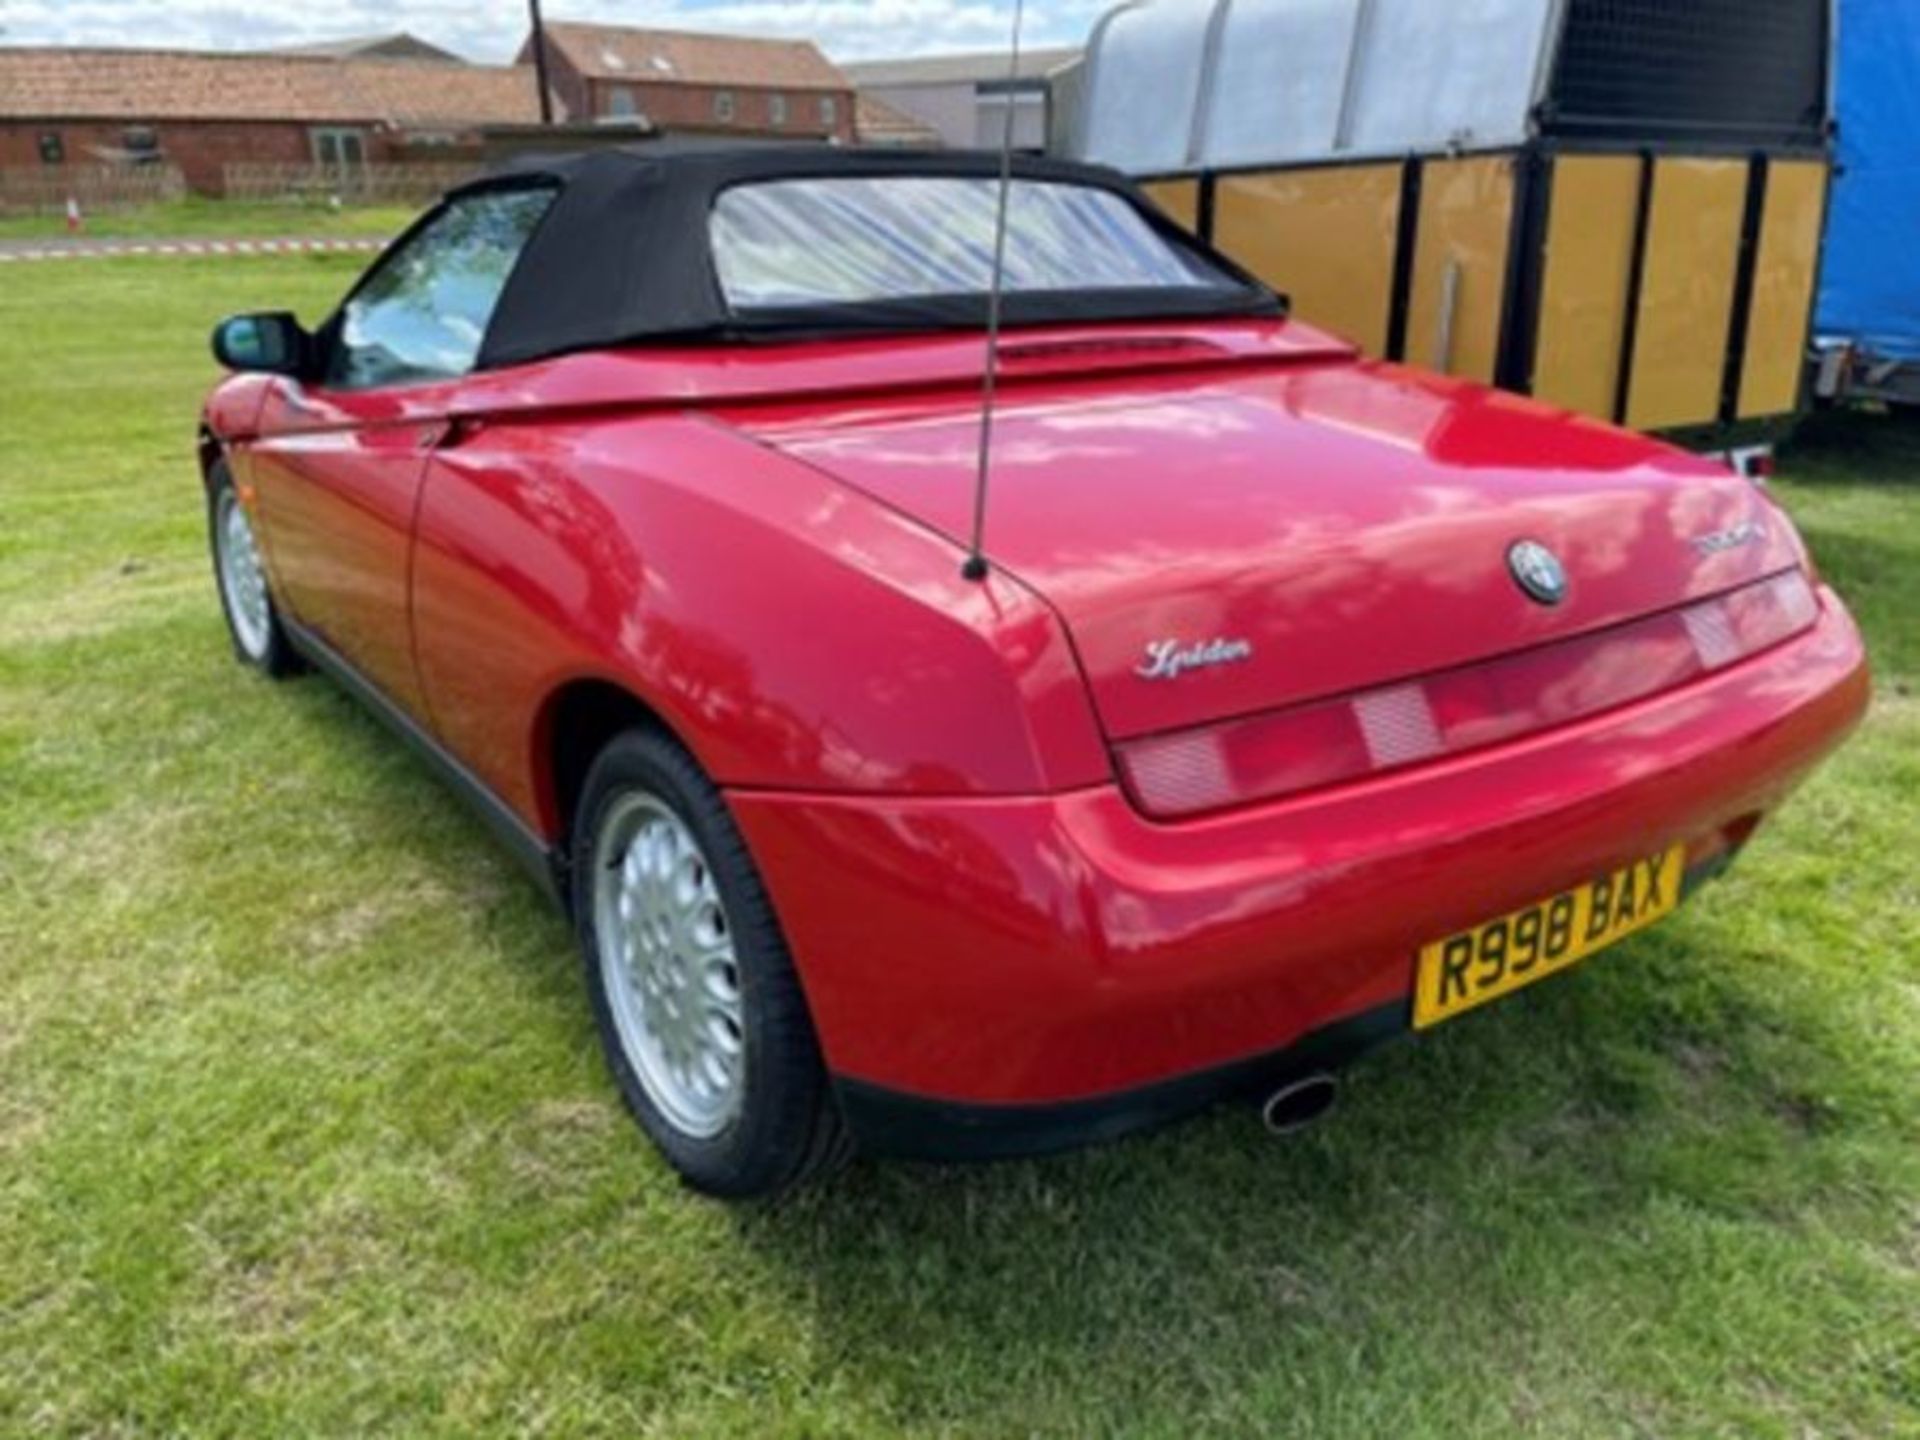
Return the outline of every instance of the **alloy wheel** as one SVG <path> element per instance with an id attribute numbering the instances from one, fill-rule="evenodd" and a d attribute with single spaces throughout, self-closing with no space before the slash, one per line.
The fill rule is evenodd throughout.
<path id="1" fill-rule="evenodd" d="M 265 574 L 249 518 L 230 487 L 219 494 L 215 524 L 219 577 L 236 638 L 247 657 L 258 662 L 265 657 L 272 640 L 271 608 Z"/>
<path id="2" fill-rule="evenodd" d="M 614 798 L 600 822 L 594 849 L 593 924 L 604 986 L 621 1047 L 650 1100 L 671 1125 L 691 1138 L 708 1139 L 720 1133 L 739 1113 L 744 1099 L 746 1058 L 740 974 L 730 923 L 708 859 L 688 825 L 659 796 L 635 790 Z"/>

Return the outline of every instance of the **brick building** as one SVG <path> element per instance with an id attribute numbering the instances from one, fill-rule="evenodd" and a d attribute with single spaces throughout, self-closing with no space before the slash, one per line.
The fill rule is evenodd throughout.
<path id="1" fill-rule="evenodd" d="M 854 90 L 849 80 L 810 42 L 553 22 L 545 26 L 550 91 L 556 96 L 563 118 L 575 123 L 649 122 L 660 130 L 852 142 L 854 136 Z M 522 65 L 532 64 L 531 39 L 517 57 Z"/>
<path id="2" fill-rule="evenodd" d="M 538 120 L 537 92 L 530 69 L 400 60 L 366 60 L 148 50 L 24 47 L 0 49 L 0 168 L 111 163 L 164 163 L 178 167 L 193 191 L 218 195 L 224 166 L 231 163 L 354 165 L 431 157 L 436 149 L 473 143 L 485 127 Z"/>

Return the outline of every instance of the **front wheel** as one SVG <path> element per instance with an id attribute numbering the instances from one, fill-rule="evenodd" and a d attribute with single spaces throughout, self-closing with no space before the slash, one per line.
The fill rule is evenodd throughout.
<path id="1" fill-rule="evenodd" d="M 252 520 L 239 497 L 226 466 L 220 462 L 211 471 L 208 484 L 209 536 L 217 585 L 232 644 L 239 659 L 276 679 L 299 671 L 299 658 L 286 637 L 271 595 Z"/>
<path id="2" fill-rule="evenodd" d="M 614 1078 L 637 1121 L 692 1188 L 721 1197 L 744 1198 L 776 1194 L 842 1162 L 851 1153 L 796 974 L 758 873 L 720 794 L 682 747 L 658 732 L 635 729 L 613 740 L 592 765 L 577 812 L 572 845 L 574 912 L 597 1026 Z"/>

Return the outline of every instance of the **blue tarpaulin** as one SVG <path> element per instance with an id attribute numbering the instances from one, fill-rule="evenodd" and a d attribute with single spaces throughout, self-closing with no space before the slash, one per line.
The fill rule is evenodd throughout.
<path id="1" fill-rule="evenodd" d="M 1920 0 L 1841 0 L 1837 92 L 1840 173 L 1834 182 L 1817 318 L 1818 335 L 1852 341 L 1890 358 L 1920 359 Z"/>

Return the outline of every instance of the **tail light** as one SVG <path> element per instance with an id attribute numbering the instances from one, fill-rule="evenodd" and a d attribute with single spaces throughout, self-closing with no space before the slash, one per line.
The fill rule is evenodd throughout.
<path id="1" fill-rule="evenodd" d="M 1116 748 L 1122 779 L 1142 811 L 1157 818 L 1181 818 L 1325 787 L 1517 739 L 1632 703 L 1749 658 L 1810 627 L 1819 603 L 1804 573 L 1795 569 L 1728 593 L 1608 629 L 1449 671 L 1223 724 L 1126 742 Z"/>

